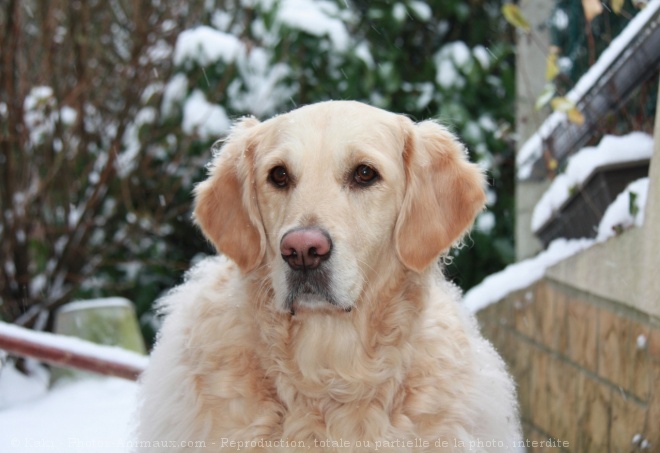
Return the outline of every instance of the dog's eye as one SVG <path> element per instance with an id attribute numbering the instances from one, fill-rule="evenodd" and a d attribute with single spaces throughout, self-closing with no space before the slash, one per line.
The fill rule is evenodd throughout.
<path id="1" fill-rule="evenodd" d="M 279 188 L 286 188 L 289 183 L 289 176 L 287 170 L 284 166 L 276 166 L 270 171 L 269 176 L 269 181 L 274 185 Z"/>
<path id="2" fill-rule="evenodd" d="M 379 175 L 377 171 L 368 165 L 364 164 L 360 164 L 355 170 L 353 178 L 354 182 L 361 186 L 368 186 L 374 183 L 379 179 Z"/>

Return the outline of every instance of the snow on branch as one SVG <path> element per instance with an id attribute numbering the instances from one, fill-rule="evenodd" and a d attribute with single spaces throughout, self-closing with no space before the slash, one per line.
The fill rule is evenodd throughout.
<path id="1" fill-rule="evenodd" d="M 81 339 L 42 332 L 38 332 L 0 321 L 0 349 L 19 356 L 33 358 L 57 366 L 88 371 L 104 375 L 119 377 L 135 381 L 148 365 L 148 357 L 117 347 L 99 345 Z"/>

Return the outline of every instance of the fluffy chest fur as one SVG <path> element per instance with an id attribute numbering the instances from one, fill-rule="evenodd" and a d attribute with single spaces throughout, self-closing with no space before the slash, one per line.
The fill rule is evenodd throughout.
<path id="1" fill-rule="evenodd" d="M 504 431 L 477 410 L 477 404 L 483 409 L 484 399 L 501 399 L 496 404 L 503 404 L 509 395 L 489 392 L 475 375 L 477 364 L 490 367 L 493 375 L 503 372 L 502 365 L 484 341 L 466 335 L 465 323 L 470 321 L 461 315 L 445 283 L 435 281 L 432 275 L 424 276 L 425 281 L 409 285 L 398 291 L 386 291 L 361 308 L 338 318 L 337 313 L 288 315 L 272 310 L 264 303 L 269 294 L 247 281 L 233 278 L 239 273 L 232 265 L 217 260 L 207 264 L 203 275 L 169 296 L 170 313 L 164 326 L 162 342 L 173 342 L 157 349 L 146 380 L 175 377 L 177 392 L 150 396 L 144 404 L 158 402 L 153 413 L 178 407 L 187 414 L 186 419 L 161 424 L 161 432 L 149 433 L 148 438 L 180 436 L 219 446 L 230 439 L 255 446 L 254 451 L 261 451 L 258 442 L 267 441 L 271 448 L 262 451 L 278 451 L 272 442 L 290 440 L 286 452 L 294 441 L 313 451 L 364 451 L 367 444 L 384 446 L 399 441 L 412 442 L 412 448 L 396 448 L 392 451 L 443 451 L 433 447 L 444 441 L 449 452 L 462 442 L 470 442 L 475 420 L 483 419 L 482 430 L 500 438 Z M 320 443 L 324 439 L 342 439 L 343 445 Z M 159 365 L 174 361 L 177 367 L 159 370 Z M 170 354 L 176 349 L 178 357 L 160 355 L 166 348 Z"/>

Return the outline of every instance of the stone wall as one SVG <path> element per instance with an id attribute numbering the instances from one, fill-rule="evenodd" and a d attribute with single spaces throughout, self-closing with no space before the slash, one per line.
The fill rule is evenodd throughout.
<path id="1" fill-rule="evenodd" d="M 528 451 L 617 453 L 622 452 L 660 452 L 660 320 L 638 310 L 570 287 L 547 278 L 527 289 L 510 294 L 507 298 L 482 310 L 477 314 L 484 335 L 492 341 L 507 363 L 517 383 L 524 433 L 530 444 Z M 540 446 L 540 441 L 557 440 L 568 448 Z"/>

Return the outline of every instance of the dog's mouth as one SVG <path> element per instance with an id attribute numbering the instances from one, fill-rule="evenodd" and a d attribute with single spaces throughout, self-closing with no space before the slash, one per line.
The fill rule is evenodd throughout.
<path id="1" fill-rule="evenodd" d="M 287 282 L 288 292 L 285 302 L 286 309 L 293 315 L 302 310 L 316 310 L 335 309 L 350 312 L 352 307 L 344 307 L 337 299 L 330 289 L 330 277 L 328 271 L 323 268 L 309 270 L 288 272 L 286 278 Z"/>

